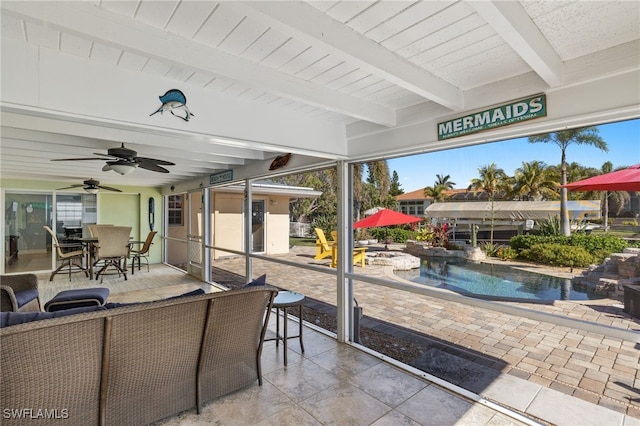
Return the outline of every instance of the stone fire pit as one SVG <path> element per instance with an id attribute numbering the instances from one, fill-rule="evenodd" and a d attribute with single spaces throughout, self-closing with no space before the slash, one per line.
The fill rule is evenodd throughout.
<path id="1" fill-rule="evenodd" d="M 410 254 L 398 252 L 380 251 L 374 251 L 372 252 L 367 252 L 365 262 L 370 265 L 393 266 L 393 270 L 408 270 L 418 268 L 420 267 L 420 259 Z"/>

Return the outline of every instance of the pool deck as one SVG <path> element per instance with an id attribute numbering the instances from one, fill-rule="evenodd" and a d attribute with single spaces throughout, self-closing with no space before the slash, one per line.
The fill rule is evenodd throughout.
<path id="1" fill-rule="evenodd" d="M 471 362 L 470 371 L 485 371 L 484 380 L 497 372 L 501 377 L 520 378 L 526 383 L 574 397 L 625 414 L 626 424 L 630 424 L 628 418 L 640 419 L 640 322 L 623 312 L 621 301 L 609 299 L 581 301 L 557 301 L 550 303 L 493 302 L 497 310 L 453 302 L 361 282 L 355 282 L 354 295 L 366 316 L 396 327 L 384 327 L 384 331 L 405 338 L 409 329 L 442 344 L 458 357 Z M 287 265 L 253 259 L 253 277 L 266 273 L 268 283 L 302 293 L 313 299 L 335 305 L 335 277 L 310 270 L 294 272 Z M 586 331 L 503 312 L 512 307 L 583 321 L 600 326 L 612 327 L 624 331 L 629 338 L 613 338 L 591 331 Z M 329 267 L 329 261 L 313 261 L 314 247 L 296 247 L 288 254 L 269 257 L 303 263 Z M 364 268 L 355 267 L 355 272 L 374 277 L 414 284 L 396 277 L 391 267 L 368 265 Z M 244 258 L 231 258 L 215 261 L 215 266 L 244 276 Z M 482 394 L 484 389 L 479 389 L 481 378 L 476 377 L 477 382 L 464 384 Z M 549 274 L 567 274 L 556 270 L 545 270 Z M 402 249 L 396 245 L 390 249 Z"/>

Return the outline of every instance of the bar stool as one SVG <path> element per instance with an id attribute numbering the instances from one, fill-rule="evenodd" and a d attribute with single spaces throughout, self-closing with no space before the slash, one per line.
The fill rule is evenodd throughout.
<path id="1" fill-rule="evenodd" d="M 287 340 L 293 338 L 299 338 L 301 352 L 304 353 L 303 338 L 303 331 L 302 308 L 306 297 L 302 294 L 290 291 L 279 291 L 273 302 L 273 306 L 276 310 L 276 337 L 271 339 L 264 339 L 267 340 L 276 340 L 276 348 L 281 340 L 283 341 L 284 351 L 284 365 L 287 366 Z M 288 336 L 287 331 L 287 325 L 288 321 L 286 309 L 293 307 L 298 307 L 299 311 L 299 334 L 296 336 Z M 283 335 L 280 334 L 280 317 L 279 313 L 282 308 L 284 319 Z"/>

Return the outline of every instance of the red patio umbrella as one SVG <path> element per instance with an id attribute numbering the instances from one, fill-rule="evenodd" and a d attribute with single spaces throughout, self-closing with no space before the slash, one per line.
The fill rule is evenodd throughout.
<path id="1" fill-rule="evenodd" d="M 354 229 L 361 228 L 378 227 L 413 223 L 422 221 L 423 219 L 418 217 L 407 215 L 403 213 L 388 209 L 383 209 L 376 213 L 357 222 L 353 226 Z"/>
<path id="2" fill-rule="evenodd" d="M 562 186 L 570 191 L 640 191 L 640 163 L 627 168 L 597 176 L 570 183 Z"/>

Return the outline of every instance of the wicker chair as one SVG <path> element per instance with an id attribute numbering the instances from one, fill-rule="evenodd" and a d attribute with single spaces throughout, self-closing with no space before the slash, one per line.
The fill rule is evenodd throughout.
<path id="1" fill-rule="evenodd" d="M 5 312 L 38 312 L 42 310 L 38 291 L 38 277 L 34 274 L 20 274 L 16 275 L 4 275 L 0 276 L 0 311 Z"/>
<path id="2" fill-rule="evenodd" d="M 67 267 L 70 281 L 72 272 L 84 272 L 87 277 L 89 276 L 87 269 L 82 266 L 82 260 L 85 254 L 81 243 L 59 243 L 56 233 L 49 226 L 44 226 L 45 230 L 50 233 L 53 242 L 56 249 L 58 260 L 62 262 L 56 270 L 54 270 L 50 276 L 49 281 L 52 281 L 55 275 L 64 268 Z M 73 267 L 78 268 L 74 271 Z"/>
<path id="3" fill-rule="evenodd" d="M 109 226 L 105 227 L 97 227 L 94 231 L 98 240 L 95 253 L 96 261 L 104 261 L 104 265 L 96 272 L 95 276 L 96 280 L 101 276 L 101 284 L 105 273 L 110 267 L 116 268 L 118 275 L 123 274 L 125 280 L 127 280 L 126 271 L 126 263 L 129 256 L 130 247 L 129 242 L 129 236 L 132 228 L 120 226 Z"/>
<path id="4" fill-rule="evenodd" d="M 131 273 L 134 274 L 134 267 L 137 258 L 138 264 L 138 270 L 140 270 L 141 264 L 141 259 L 144 259 L 147 266 L 149 272 L 149 267 L 148 254 L 150 247 L 153 243 L 153 239 L 157 233 L 157 231 L 150 231 L 141 249 L 139 250 L 131 250 L 130 254 L 131 256 Z"/>

